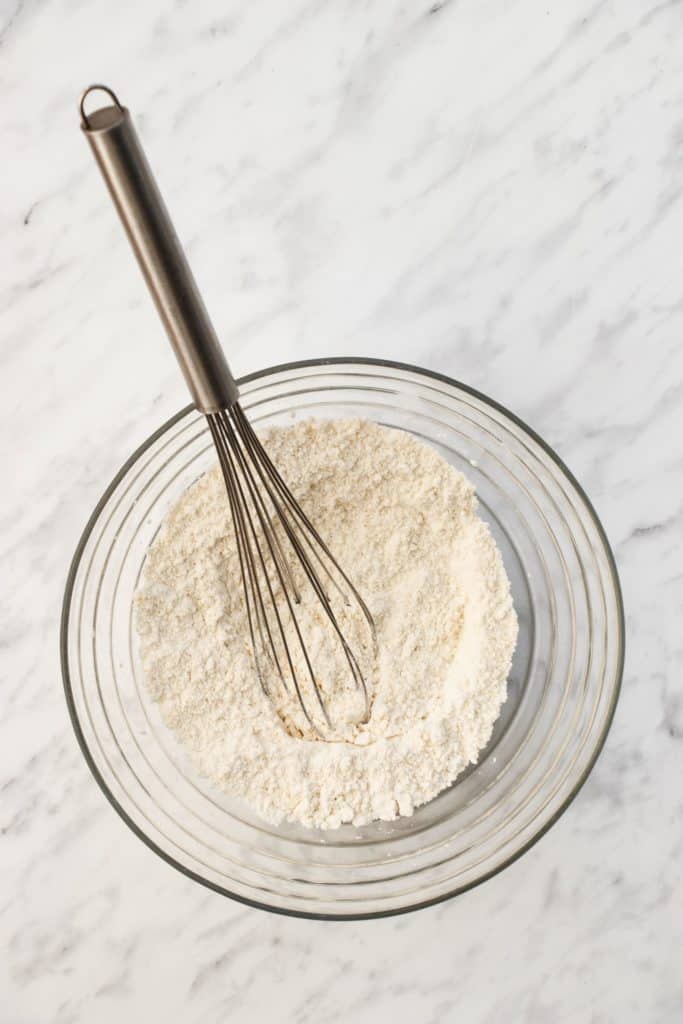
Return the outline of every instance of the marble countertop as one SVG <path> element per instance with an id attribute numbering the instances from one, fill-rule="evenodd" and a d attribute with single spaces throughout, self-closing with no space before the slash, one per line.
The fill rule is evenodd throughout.
<path id="1" fill-rule="evenodd" d="M 656 0 L 580 0 L 572 4 L 462 0 L 416 3 L 126 3 L 8 0 L 0 6 L 2 189 L 2 541 L 0 811 L 0 1016 L 6 1024 L 142 1021 L 420 1022 L 659 1024 L 683 1019 L 680 953 L 683 941 L 683 643 L 682 639 L 683 297 L 679 256 L 683 229 L 683 4 Z M 516 411 L 557 448 L 591 495 L 613 544 L 624 588 L 629 644 L 622 696 L 606 747 L 582 793 L 550 833 L 520 861 L 475 891 L 432 909 L 383 921 L 333 924 L 284 919 L 240 906 L 200 888 L 161 862 L 130 833 L 102 797 L 77 748 L 63 700 L 58 657 L 58 619 L 68 563 L 90 509 L 131 449 L 188 399 L 78 128 L 76 96 L 92 80 L 110 81 L 133 109 L 236 373 L 299 357 L 363 354 L 413 362 L 463 379 Z"/>

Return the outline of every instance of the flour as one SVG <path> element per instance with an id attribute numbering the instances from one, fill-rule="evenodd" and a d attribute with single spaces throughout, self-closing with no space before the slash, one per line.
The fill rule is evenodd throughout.
<path id="1" fill-rule="evenodd" d="M 136 600 L 135 620 L 146 684 L 166 723 L 188 751 L 199 772 L 228 793 L 245 801 L 270 823 L 288 820 L 323 829 L 407 815 L 446 788 L 486 745 L 506 694 L 506 682 L 516 641 L 517 622 L 501 557 L 486 525 L 479 519 L 473 486 L 434 451 L 407 434 L 359 420 L 306 421 L 270 430 L 263 438 L 269 455 L 368 605 L 376 625 L 377 649 L 364 642 L 360 625 L 350 617 L 343 627 L 361 660 L 371 695 L 371 718 L 363 723 L 358 694 L 334 682 L 344 676 L 341 652 L 311 641 L 328 676 L 337 741 L 325 743 L 306 733 L 294 708 L 284 721 L 263 693 L 254 670 L 229 508 L 219 469 L 199 479 L 178 501 L 150 549 Z M 315 633 L 314 609 L 303 604 L 303 629 Z"/>

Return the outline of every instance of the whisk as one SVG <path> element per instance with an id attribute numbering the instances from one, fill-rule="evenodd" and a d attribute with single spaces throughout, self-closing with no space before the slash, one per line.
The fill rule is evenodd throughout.
<path id="1" fill-rule="evenodd" d="M 374 624 L 366 604 L 282 479 L 240 406 L 238 390 L 139 141 L 129 113 L 109 87 L 94 84 L 85 90 L 80 101 L 81 127 L 90 144 L 151 293 L 197 409 L 205 415 L 223 474 L 233 525 L 251 648 L 258 677 L 264 692 L 280 711 L 283 697 L 276 687 L 295 698 L 310 728 L 320 737 L 334 728 L 300 621 L 301 584 L 294 577 L 308 585 L 345 660 L 349 681 L 362 695 L 365 721 L 369 717 L 370 703 L 367 684 L 356 654 L 342 631 L 331 593 L 357 610 L 374 645 Z M 85 101 L 92 92 L 106 93 L 108 104 L 86 114 Z"/>

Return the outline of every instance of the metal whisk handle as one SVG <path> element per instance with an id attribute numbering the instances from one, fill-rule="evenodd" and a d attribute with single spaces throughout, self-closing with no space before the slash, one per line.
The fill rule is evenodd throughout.
<path id="1" fill-rule="evenodd" d="M 238 399 L 238 390 L 176 233 L 138 138 L 128 109 L 122 106 L 112 90 L 103 85 L 94 85 L 86 89 L 80 100 L 81 127 L 88 140 L 124 226 L 197 408 L 205 414 L 231 408 Z M 94 90 L 106 93 L 112 103 L 87 115 L 83 106 L 87 97 Z"/>

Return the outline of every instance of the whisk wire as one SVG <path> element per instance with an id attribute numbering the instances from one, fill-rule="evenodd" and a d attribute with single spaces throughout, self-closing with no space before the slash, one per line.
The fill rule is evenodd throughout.
<path id="1" fill-rule="evenodd" d="M 244 508 L 248 507 L 239 481 L 241 475 L 245 482 L 253 505 L 256 511 L 263 534 L 265 538 L 298 640 L 320 709 L 328 726 L 332 727 L 318 686 L 310 659 L 281 569 L 275 556 L 274 536 L 267 517 L 262 512 L 257 499 L 258 491 L 252 475 L 249 463 L 245 458 L 241 450 L 236 436 L 223 421 L 222 425 L 224 433 L 237 460 L 241 473 L 237 477 L 240 494 L 244 502 Z M 254 542 L 258 550 L 262 569 L 271 600 L 271 605 L 275 614 L 291 675 L 299 702 L 310 725 L 318 731 L 303 698 L 274 593 L 253 522 L 247 514 L 247 519 Z"/>
<path id="2" fill-rule="evenodd" d="M 340 642 L 356 686 L 363 690 L 365 705 L 365 718 L 369 711 L 367 687 L 354 654 L 345 638 L 334 613 L 328 596 L 318 576 L 311 566 L 299 538 L 304 539 L 311 551 L 347 604 L 351 603 L 337 583 L 322 559 L 315 550 L 312 544 L 305 536 L 301 528 L 297 526 L 297 533 L 283 514 L 271 490 L 269 483 L 256 463 L 263 485 L 270 497 L 282 526 L 285 531 L 307 577 L 326 612 L 329 620 Z"/>
<path id="3" fill-rule="evenodd" d="M 375 628 L 372 616 L 364 600 L 352 582 L 332 554 L 330 550 L 285 483 L 278 470 L 269 458 L 249 421 L 237 402 L 230 411 L 239 427 L 240 433 L 251 441 L 252 451 L 256 456 L 256 461 L 261 463 L 277 489 L 282 499 L 294 515 L 310 533 L 346 584 L 360 607 L 371 631 L 374 640 Z"/>
<path id="4" fill-rule="evenodd" d="M 261 593 L 256 584 L 256 572 L 251 549 L 246 540 L 246 529 L 241 508 L 236 493 L 236 483 L 229 453 L 225 449 L 223 439 L 212 417 L 207 417 L 224 478 L 235 532 L 241 579 L 246 608 L 250 638 L 260 684 L 266 696 L 271 696 L 256 653 L 259 648 L 255 640 L 254 621 L 261 641 L 260 647 L 270 653 L 269 648 L 264 639 L 263 631 L 265 627 L 273 652 L 272 658 L 285 689 L 287 685 L 273 643 Z"/>
<path id="5" fill-rule="evenodd" d="M 307 547 L 310 554 L 321 568 L 330 582 L 346 605 L 350 604 L 349 599 L 317 550 L 313 542 L 307 535 L 302 525 L 294 518 L 288 522 L 272 490 L 276 483 L 267 472 L 268 466 L 264 469 L 261 465 L 260 458 L 261 446 L 258 439 L 245 432 L 244 440 L 245 446 L 256 467 L 261 483 L 268 493 L 282 527 L 289 536 L 292 527 L 296 530 L 300 538 Z M 337 566 L 339 573 L 343 576 L 341 569 Z"/>
<path id="6" fill-rule="evenodd" d="M 261 660 L 264 653 L 273 663 L 284 689 L 288 690 L 291 681 L 299 705 L 308 723 L 317 735 L 322 734 L 311 712 L 301 687 L 268 565 L 267 549 L 278 585 L 319 711 L 328 729 L 333 727 L 302 632 L 296 609 L 301 600 L 290 563 L 276 529 L 279 525 L 339 642 L 355 686 L 362 691 L 365 706 L 364 721 L 369 716 L 369 698 L 367 686 L 356 656 L 344 635 L 325 588 L 312 560 L 317 564 L 348 606 L 351 601 L 334 575 L 335 571 L 356 600 L 374 635 L 371 616 L 360 596 L 294 498 L 266 453 L 240 406 L 236 404 L 224 412 L 206 414 L 225 480 L 234 526 L 251 643 L 261 686 L 267 696 L 274 699 Z M 283 670 L 279 650 L 284 654 L 287 671 Z"/>
<path id="7" fill-rule="evenodd" d="M 286 579 L 292 579 L 289 565 L 284 572 L 279 561 L 285 557 L 272 527 L 249 462 L 241 448 L 238 437 L 227 418 L 220 414 L 211 414 L 223 442 L 223 451 L 236 462 L 229 467 L 236 487 L 242 536 L 246 541 L 246 548 L 250 551 L 252 542 L 256 550 L 270 601 L 269 606 L 275 617 L 278 632 L 298 701 L 307 721 L 316 733 L 322 735 L 312 716 L 302 693 L 289 644 L 255 525 L 248 511 L 251 506 L 255 512 L 273 564 L 277 578 L 316 699 L 320 711 L 328 728 L 332 729 L 332 724 L 315 676 L 313 667 L 287 585 Z M 262 611 L 268 636 L 270 653 L 275 660 L 281 679 L 287 688 L 278 657 L 277 647 L 272 635 L 258 582 L 258 568 L 254 565 L 254 571 L 250 575 L 250 583 L 256 594 L 256 600 Z M 254 648 L 255 661 L 259 659 L 259 650 Z"/>
<path id="8" fill-rule="evenodd" d="M 240 407 L 235 406 L 235 417 L 239 425 L 245 428 L 244 443 L 265 489 L 269 496 L 281 524 L 285 531 L 307 577 L 326 612 L 329 620 L 340 642 L 356 686 L 363 691 L 365 705 L 364 720 L 369 716 L 369 697 L 366 684 L 356 658 L 341 629 L 330 602 L 318 576 L 312 567 L 301 545 L 299 538 L 303 540 L 348 606 L 350 602 L 301 526 L 296 521 L 290 522 L 284 514 L 272 489 L 273 484 L 269 478 L 275 477 L 274 483 L 287 502 L 297 513 L 316 537 L 335 567 L 356 597 L 374 629 L 371 618 L 359 595 L 310 523 L 269 459 Z M 266 476 L 268 470 L 273 471 Z"/>
<path id="9" fill-rule="evenodd" d="M 259 626 L 259 634 L 263 642 L 263 628 L 268 636 L 269 644 L 263 646 L 276 666 L 284 686 L 288 688 L 286 680 L 280 664 L 262 594 L 258 584 L 258 565 L 251 546 L 253 542 L 269 594 L 278 627 L 284 644 L 284 630 L 275 600 L 262 549 L 252 521 L 247 512 L 247 505 L 239 477 L 233 464 L 230 448 L 226 446 L 227 439 L 219 430 L 220 446 L 229 480 L 229 487 L 233 490 L 235 499 L 234 506 L 237 518 L 236 532 L 238 543 L 242 545 L 249 570 L 249 581 Z M 255 657 L 258 661 L 258 649 L 254 649 Z M 285 645 L 285 652 L 289 653 Z"/>

